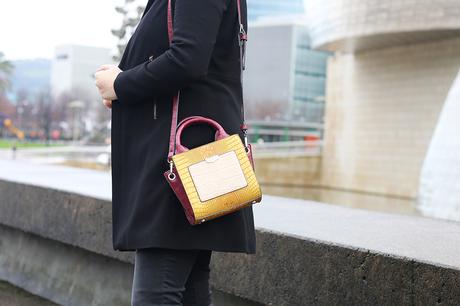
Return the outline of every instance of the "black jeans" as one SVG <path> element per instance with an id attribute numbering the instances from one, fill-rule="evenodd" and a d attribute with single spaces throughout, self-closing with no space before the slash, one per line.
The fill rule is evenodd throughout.
<path id="1" fill-rule="evenodd" d="M 145 248 L 136 250 L 133 282 L 131 302 L 131 306 L 152 306 L 156 305 L 161 306 L 177 305 L 192 306 L 212 306 L 211 295 L 211 291 L 209 285 L 209 281 L 211 250 L 180 250 L 160 248 Z"/>

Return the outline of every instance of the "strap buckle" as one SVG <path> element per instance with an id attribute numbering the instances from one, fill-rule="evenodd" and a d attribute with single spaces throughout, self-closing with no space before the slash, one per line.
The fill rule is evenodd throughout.
<path id="1" fill-rule="evenodd" d="M 239 34 L 240 41 L 240 45 L 244 44 L 245 41 L 247 41 L 247 34 L 245 30 L 244 29 L 243 24 L 240 23 Z"/>

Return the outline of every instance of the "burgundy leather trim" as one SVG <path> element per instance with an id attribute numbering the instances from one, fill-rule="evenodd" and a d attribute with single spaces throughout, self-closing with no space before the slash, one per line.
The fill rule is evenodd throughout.
<path id="1" fill-rule="evenodd" d="M 248 143 L 249 153 L 247 153 L 249 159 L 253 169 L 253 170 L 255 174 L 255 167 L 252 154 L 252 148 L 250 143 Z"/>
<path id="2" fill-rule="evenodd" d="M 174 146 L 175 134 L 177 126 L 178 113 L 179 97 L 179 93 L 173 97 L 172 112 L 172 119 L 170 132 L 169 149 L 167 160 L 170 162 L 172 157 L 174 154 Z M 167 16 L 167 20 L 168 34 L 169 44 L 171 44 L 173 37 L 173 28 L 172 11 L 172 7 L 171 0 L 168 0 Z"/>
<path id="3" fill-rule="evenodd" d="M 189 117 L 183 120 L 183 124 L 181 124 L 177 130 L 176 137 L 176 154 L 178 154 L 190 150 L 182 145 L 180 138 L 183 130 L 187 127 L 191 125 L 201 123 L 205 123 L 213 126 L 216 130 L 215 136 L 215 140 L 223 139 L 229 136 L 229 135 L 218 122 L 210 118 L 199 116 L 192 116 L 194 117 Z"/>
<path id="4" fill-rule="evenodd" d="M 173 190 L 180 202 L 184 210 L 186 217 L 188 221 L 191 225 L 195 225 L 195 220 L 196 222 L 195 216 L 187 195 L 180 178 L 177 172 L 176 168 L 173 168 L 173 173 L 175 174 L 175 178 L 174 180 L 170 180 L 168 176 L 169 174 L 169 170 L 168 170 L 164 172 L 164 176 Z"/>

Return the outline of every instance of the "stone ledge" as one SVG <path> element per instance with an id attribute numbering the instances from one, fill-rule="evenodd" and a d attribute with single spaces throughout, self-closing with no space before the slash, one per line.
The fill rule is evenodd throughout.
<path id="1" fill-rule="evenodd" d="M 212 284 L 215 288 L 234 295 L 270 305 L 433 305 L 458 305 L 460 298 L 460 257 L 460 224 L 446 221 L 365 211 L 278 197 L 264 196 L 263 202 L 254 206 L 255 220 L 257 231 L 257 254 L 251 255 L 214 252 L 212 260 Z M 44 183 L 38 187 L 28 177 L 26 182 L 20 182 L 21 162 L 16 167 L 16 175 L 6 175 L 3 171 L 5 163 L 0 162 L 0 224 L 18 230 L 57 242 L 69 248 L 76 247 L 110 258 L 133 264 L 133 254 L 129 252 L 114 252 L 111 243 L 111 209 L 110 200 L 72 192 L 72 186 L 68 186 L 69 190 L 57 190 L 55 186 L 48 189 Z M 92 176 L 91 172 L 81 172 L 66 168 L 68 178 L 73 174 Z M 26 170 L 40 176 L 40 172 L 31 165 L 23 166 Z M 74 182 L 96 181 L 94 177 L 80 178 Z M 81 190 L 84 186 L 74 186 L 75 190 Z M 0 258 L 4 252 L 3 246 L 0 250 Z M 41 170 L 46 171 L 46 167 L 40 166 Z"/>

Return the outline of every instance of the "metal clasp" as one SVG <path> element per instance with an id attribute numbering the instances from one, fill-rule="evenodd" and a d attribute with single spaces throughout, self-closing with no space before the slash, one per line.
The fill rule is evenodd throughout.
<path id="1" fill-rule="evenodd" d="M 248 128 L 243 128 L 242 131 L 243 131 L 244 143 L 246 153 L 249 153 L 250 151 L 250 149 L 248 145 L 247 129 Z"/>
<path id="2" fill-rule="evenodd" d="M 241 43 L 247 40 L 246 30 L 245 32 L 244 28 L 242 24 L 240 24 L 239 35 L 240 33 L 240 44 L 243 44 Z"/>
<path id="3" fill-rule="evenodd" d="M 170 166 L 169 172 L 168 174 L 168 178 L 172 181 L 176 178 L 176 174 L 173 171 L 173 161 L 168 158 L 168 162 Z"/>

